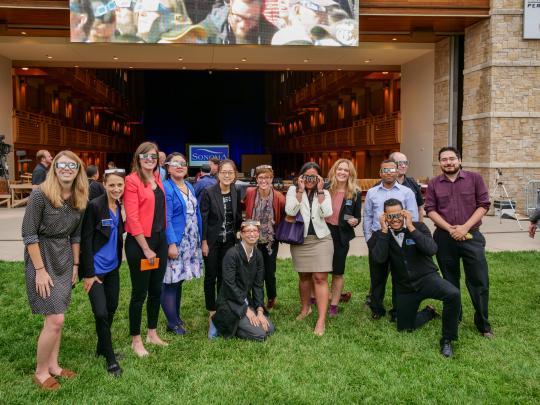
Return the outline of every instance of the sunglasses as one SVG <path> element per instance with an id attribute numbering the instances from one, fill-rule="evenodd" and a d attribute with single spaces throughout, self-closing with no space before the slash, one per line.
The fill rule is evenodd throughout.
<path id="1" fill-rule="evenodd" d="M 55 166 L 56 168 L 61 170 L 64 169 L 75 170 L 79 168 L 79 164 L 74 162 L 56 162 Z"/>
<path id="2" fill-rule="evenodd" d="M 139 154 L 139 158 L 142 160 L 157 160 L 158 158 L 158 154 L 142 153 L 143 154 Z"/>
<path id="3" fill-rule="evenodd" d="M 398 161 L 396 162 L 398 166 L 407 166 L 409 165 L 409 161 L 408 160 L 404 160 L 402 161 Z"/>
<path id="4" fill-rule="evenodd" d="M 398 220 L 404 217 L 403 216 L 401 213 L 396 213 L 394 214 L 386 214 L 386 216 L 387 220 L 391 221 L 394 220 Z"/>
<path id="5" fill-rule="evenodd" d="M 175 168 L 187 167 L 188 166 L 186 162 L 184 161 L 175 161 L 171 162 L 164 163 L 170 167 Z"/>
<path id="6" fill-rule="evenodd" d="M 318 176 L 312 175 L 304 175 L 303 178 L 305 182 L 318 182 Z"/>
<path id="7" fill-rule="evenodd" d="M 382 168 L 381 167 L 380 172 L 384 174 L 396 173 L 397 171 L 397 169 L 395 168 Z"/>
<path id="8" fill-rule="evenodd" d="M 106 169 L 104 172 L 105 175 L 110 174 L 125 174 L 125 169 L 117 168 L 113 169 Z"/>

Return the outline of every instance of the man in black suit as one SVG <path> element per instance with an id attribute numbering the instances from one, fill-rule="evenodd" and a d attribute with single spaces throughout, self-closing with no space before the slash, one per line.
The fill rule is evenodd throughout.
<path id="1" fill-rule="evenodd" d="M 437 251 L 437 246 L 427 226 L 420 222 L 413 222 L 411 213 L 403 208 L 402 203 L 396 199 L 387 199 L 384 204 L 384 212 L 379 218 L 381 229 L 373 233 L 374 245 L 372 249 L 372 257 L 375 262 L 384 263 L 389 259 L 396 287 L 397 319 L 397 329 L 411 331 L 420 327 L 437 315 L 435 311 L 431 306 L 427 306 L 421 311 L 417 312 L 420 303 L 425 299 L 429 298 L 443 301 L 441 350 L 441 354 L 446 357 L 453 357 L 452 341 L 457 340 L 458 334 L 458 320 L 461 302 L 459 290 L 449 282 L 443 279 L 438 273 L 438 269 L 434 263 L 432 257 Z"/>

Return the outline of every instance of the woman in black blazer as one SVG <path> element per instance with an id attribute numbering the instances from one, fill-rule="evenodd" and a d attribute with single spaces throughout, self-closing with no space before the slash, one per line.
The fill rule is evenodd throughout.
<path id="1" fill-rule="evenodd" d="M 357 177 L 355 168 L 351 161 L 347 159 L 339 159 L 334 164 L 328 173 L 329 183 L 329 190 L 332 202 L 332 216 L 325 218 L 331 233 L 334 244 L 334 250 L 332 272 L 331 302 L 328 312 L 330 317 L 337 316 L 338 312 L 338 304 L 340 300 L 347 302 L 351 296 L 350 292 L 342 294 L 344 283 L 344 273 L 347 254 L 349 250 L 349 243 L 355 236 L 354 228 L 360 223 L 361 217 L 361 191 L 356 182 Z"/>
<path id="2" fill-rule="evenodd" d="M 96 356 L 104 356 L 107 362 L 107 371 L 115 377 L 120 376 L 122 372 L 112 347 L 111 328 L 114 315 L 118 305 L 119 297 L 119 270 L 122 260 L 123 238 L 124 227 L 119 199 L 123 196 L 125 171 L 121 169 L 111 169 L 105 171 L 104 180 L 106 194 L 98 197 L 89 202 L 84 215 L 82 224 L 80 266 L 80 277 L 84 279 L 84 289 L 88 293 L 95 319 L 98 338 Z"/>
<path id="3" fill-rule="evenodd" d="M 242 219 L 242 214 L 240 196 L 234 185 L 237 173 L 236 164 L 231 160 L 227 159 L 220 162 L 218 174 L 218 183 L 204 190 L 200 204 L 202 220 L 202 253 L 205 264 L 204 285 L 206 308 L 211 316 L 216 312 L 216 297 L 221 286 L 222 276 L 222 263 L 225 253 L 236 243 L 236 234 L 239 230 Z"/>

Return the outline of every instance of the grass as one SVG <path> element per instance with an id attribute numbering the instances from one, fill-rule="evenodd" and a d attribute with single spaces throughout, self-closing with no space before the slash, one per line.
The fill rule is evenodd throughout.
<path id="1" fill-rule="evenodd" d="M 474 327 L 470 300 L 464 288 L 464 316 L 454 359 L 445 359 L 439 354 L 440 318 L 413 333 L 398 333 L 388 320 L 372 321 L 362 302 L 368 287 L 367 258 L 350 258 L 347 265 L 346 289 L 353 292 L 353 299 L 341 308 L 341 317 L 329 321 L 326 335 L 320 339 L 312 334 L 315 316 L 299 323 L 293 320 L 298 310 L 297 279 L 289 260 L 278 262 L 278 281 L 279 304 L 271 317 L 277 328 L 275 335 L 262 344 L 237 340 L 220 340 L 209 342 L 206 338 L 206 323 L 201 280 L 186 283 L 184 288 L 183 315 L 190 333 L 182 338 L 165 334 L 164 316 L 160 314 L 160 332 L 171 342 L 168 348 L 149 347 L 152 355 L 140 360 L 130 352 L 127 313 L 130 285 L 126 266 L 122 268 L 121 301 L 113 328 L 115 348 L 127 354 L 122 363 L 124 374 L 121 379 L 114 379 L 105 373 L 103 360 L 94 358 L 96 336 L 89 302 L 80 285 L 76 288 L 66 320 L 61 351 L 61 364 L 78 372 L 78 378 L 63 383 L 60 392 L 50 393 L 38 391 L 30 380 L 34 365 L 36 337 L 42 324 L 41 317 L 31 315 L 27 302 L 22 263 L 0 262 L 0 404 L 46 403 L 87 404 L 177 403 L 220 404 L 440 403 L 540 403 L 540 276 L 537 253 L 489 253 L 491 284 L 490 318 L 497 338 L 489 341 L 479 336 Z"/>

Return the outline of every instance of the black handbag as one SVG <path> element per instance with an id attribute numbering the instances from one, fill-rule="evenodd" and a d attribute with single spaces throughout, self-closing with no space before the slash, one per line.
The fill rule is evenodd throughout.
<path id="1" fill-rule="evenodd" d="M 284 217 L 278 225 L 275 238 L 277 241 L 293 245 L 300 245 L 304 243 L 304 222 L 300 212 L 300 210 L 295 217 L 287 215 Z"/>

